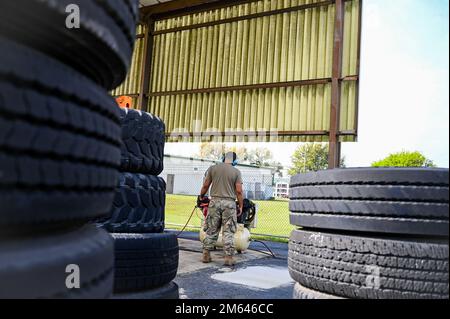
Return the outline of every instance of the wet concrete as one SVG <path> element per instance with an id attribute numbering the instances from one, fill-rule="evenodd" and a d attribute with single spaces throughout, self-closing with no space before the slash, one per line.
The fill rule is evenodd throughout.
<path id="1" fill-rule="evenodd" d="M 259 252 L 251 250 L 236 256 L 236 265 L 232 268 L 223 266 L 223 253 L 220 249 L 212 253 L 213 263 L 205 264 L 201 263 L 201 243 L 196 239 L 196 235 L 187 233 L 179 239 L 180 249 L 180 262 L 178 274 L 174 281 L 180 286 L 180 299 L 291 299 L 294 283 L 290 278 L 287 268 L 287 244 L 278 244 L 268 246 L 278 255 L 276 259 L 263 252 Z M 250 247 L 264 251 L 264 246 L 256 243 Z"/>
<path id="2" fill-rule="evenodd" d="M 252 288 L 267 289 L 271 289 L 287 285 L 293 282 L 286 267 L 266 266 L 254 266 L 236 270 L 231 272 L 219 273 L 212 275 L 211 278 L 215 280 L 231 283 L 247 286 Z"/>

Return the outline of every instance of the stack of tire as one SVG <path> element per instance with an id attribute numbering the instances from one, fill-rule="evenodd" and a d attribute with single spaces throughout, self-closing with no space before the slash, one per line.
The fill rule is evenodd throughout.
<path id="1" fill-rule="evenodd" d="M 108 1 L 66 0 L 31 0 L 24 2 L 12 0 L 1 0 L 0 8 L 0 298 L 106 298 L 112 296 L 114 265 L 114 242 L 108 233 L 87 223 L 108 214 L 112 206 L 120 161 L 121 130 L 119 108 L 107 92 L 117 86 L 125 78 L 132 55 L 138 7 L 138 1 L 132 0 Z M 73 30 L 67 21 L 70 10 L 79 8 L 73 17 L 79 24 Z"/>
<path id="2" fill-rule="evenodd" d="M 115 273 L 114 288 L 115 298 L 144 299 L 178 299 L 178 286 L 172 282 L 177 273 L 178 265 L 179 249 L 176 235 L 172 233 L 164 233 L 165 211 L 165 191 L 166 185 L 163 179 L 157 176 L 162 172 L 163 168 L 165 133 L 165 124 L 158 118 L 148 113 L 129 109 L 121 109 L 120 114 L 122 130 L 121 171 L 112 210 L 108 218 L 99 221 L 98 225 L 111 233 L 115 243 Z"/>
<path id="3" fill-rule="evenodd" d="M 290 222 L 300 228 L 292 232 L 289 245 L 289 271 L 296 284 L 294 290 L 294 299 L 332 299 L 336 298 L 379 299 L 449 299 L 449 177 L 447 169 L 374 168 L 370 169 L 340 169 L 302 174 L 292 177 L 290 192 Z"/>

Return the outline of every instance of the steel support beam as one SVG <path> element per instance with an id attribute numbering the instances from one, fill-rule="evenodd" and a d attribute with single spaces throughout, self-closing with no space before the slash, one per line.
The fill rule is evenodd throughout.
<path id="1" fill-rule="evenodd" d="M 139 90 L 138 105 L 142 111 L 147 111 L 149 100 L 148 94 L 150 85 L 151 77 L 152 54 L 153 48 L 153 37 L 151 33 L 154 29 L 154 20 L 150 17 L 145 20 L 146 27 L 144 35 L 144 39 L 143 60 L 141 71 L 141 84 Z"/>
<path id="2" fill-rule="evenodd" d="M 340 119 L 341 105 L 341 77 L 342 71 L 343 49 L 344 26 L 345 12 L 345 0 L 336 0 L 335 5 L 335 24 L 334 37 L 333 54 L 331 100 L 330 124 L 329 141 L 329 156 L 328 160 L 329 164 L 329 169 L 332 169 L 340 167 L 341 153 L 341 144 L 339 140 Z"/>
<path id="3" fill-rule="evenodd" d="M 331 78 L 324 78 L 322 79 L 306 80 L 283 82 L 268 83 L 245 85 L 235 86 L 219 87 L 215 87 L 199 89 L 172 91 L 152 92 L 149 96 L 159 96 L 180 95 L 195 94 L 210 93 L 251 90 L 262 89 L 281 88 L 294 87 L 309 86 L 314 85 L 327 84 L 331 82 Z"/>
<path id="4" fill-rule="evenodd" d="M 332 5 L 334 2 L 334 0 L 327 0 L 325 1 L 300 5 L 286 8 L 245 15 L 233 18 L 221 19 L 217 21 L 207 22 L 203 23 L 199 23 L 181 27 L 172 28 L 164 30 L 156 31 L 152 34 L 155 35 L 164 34 L 196 29 L 213 26 L 236 22 L 248 20 L 282 14 L 287 13 L 300 11 L 319 7 Z"/>
<path id="5" fill-rule="evenodd" d="M 246 85 L 207 88 L 186 90 L 170 91 L 152 92 L 148 94 L 151 97 L 160 96 L 183 95 L 192 94 L 215 93 L 222 92 L 239 91 L 254 90 L 263 89 L 280 88 L 297 87 L 319 85 L 328 84 L 332 82 L 332 78 L 323 78 L 321 79 L 305 80 L 282 82 L 266 83 Z M 342 81 L 358 81 L 358 76 L 353 76 L 340 79 Z"/>

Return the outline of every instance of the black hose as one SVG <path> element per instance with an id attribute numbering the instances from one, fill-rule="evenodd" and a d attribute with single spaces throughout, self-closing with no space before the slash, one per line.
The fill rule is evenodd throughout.
<path id="1" fill-rule="evenodd" d="M 268 252 L 255 249 L 248 248 L 250 249 L 247 249 L 253 251 L 257 252 L 273 257 L 275 259 L 282 259 L 277 257 L 272 253 L 268 253 Z M 186 248 L 180 247 L 179 249 L 182 251 L 184 251 L 196 253 L 202 254 L 204 252 L 202 251 Z"/>
<path id="2" fill-rule="evenodd" d="M 188 225 L 190 221 L 193 216 L 193 215 L 197 208 L 197 206 L 195 206 L 191 214 L 190 215 L 190 216 L 186 223 L 182 229 L 176 236 L 177 237 L 179 237 L 184 231 Z"/>
<path id="3" fill-rule="evenodd" d="M 283 258 L 278 258 L 268 246 L 267 244 L 262 241 L 258 240 L 253 240 L 252 238 L 251 242 L 257 242 L 263 244 L 265 247 L 269 252 L 267 252 L 255 249 L 249 248 L 247 249 L 254 251 L 271 256 L 272 257 L 275 259 L 281 259 Z M 197 206 L 195 206 L 188 220 L 182 229 L 176 236 L 178 237 L 182 234 L 189 223 L 194 214 L 195 211 L 196 213 Z M 197 252 L 199 251 L 195 251 L 186 249 L 179 249 L 188 251 Z"/>
<path id="4" fill-rule="evenodd" d="M 191 249 L 180 247 L 179 250 L 190 252 L 202 254 L 204 252 L 202 251 Z"/>
<path id="5" fill-rule="evenodd" d="M 247 249 L 249 250 L 257 252 L 271 256 L 276 259 L 281 259 L 276 256 L 264 242 L 256 240 L 252 240 L 252 241 L 262 243 L 269 251 L 270 252 L 262 251 L 257 249 L 249 248 Z M 180 246 L 180 250 L 191 252 L 200 253 L 202 253 L 202 251 L 192 249 L 181 247 Z"/>
<path id="6" fill-rule="evenodd" d="M 268 246 L 267 244 L 262 241 L 258 240 L 250 240 L 253 242 L 257 242 L 263 244 L 270 253 L 269 253 L 262 251 L 254 249 L 248 248 L 251 250 L 256 251 L 262 253 L 264 253 L 271 256 L 276 259 L 279 259 Z"/>

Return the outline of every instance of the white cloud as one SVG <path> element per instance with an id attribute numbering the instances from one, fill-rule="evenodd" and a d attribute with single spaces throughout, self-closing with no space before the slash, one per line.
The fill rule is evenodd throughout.
<path id="1" fill-rule="evenodd" d="M 389 8 L 381 7 L 379 2 L 372 1 L 367 3 L 364 13 L 365 22 L 363 32 L 362 62 L 360 96 L 359 143 L 343 145 L 343 151 L 352 166 L 364 166 L 391 153 L 404 149 L 422 151 L 439 165 L 448 167 L 448 150 L 449 146 L 448 131 L 448 67 L 436 68 L 434 61 L 427 61 L 415 52 L 405 49 L 417 45 L 412 31 L 414 27 L 408 19 L 394 19 L 388 15 L 392 14 Z M 402 10 L 409 9 L 405 6 Z M 406 1 L 409 5 L 412 1 Z M 388 17 L 384 16 L 385 11 Z"/>

